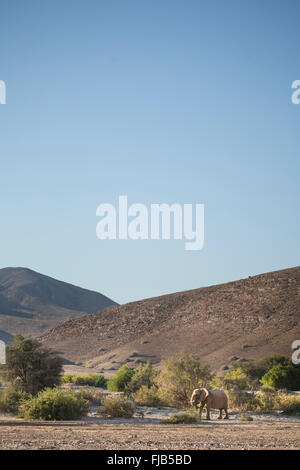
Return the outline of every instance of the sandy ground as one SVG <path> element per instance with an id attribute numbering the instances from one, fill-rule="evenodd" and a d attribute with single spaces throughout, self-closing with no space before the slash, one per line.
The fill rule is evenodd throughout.
<path id="1" fill-rule="evenodd" d="M 279 414 L 257 415 L 252 414 L 253 422 L 241 422 L 239 413 L 231 413 L 230 420 L 216 420 L 218 413 L 212 413 L 212 421 L 204 421 L 193 425 L 160 425 L 160 419 L 175 411 L 169 408 L 155 409 L 145 407 L 138 408 L 137 413 L 133 419 L 104 420 L 98 418 L 92 409 L 87 418 L 80 421 L 56 423 L 50 422 L 25 422 L 3 414 L 0 418 L 0 449 L 129 449 L 232 449 L 300 449 L 300 417 L 287 417 Z M 142 411 L 144 418 L 140 415 Z"/>

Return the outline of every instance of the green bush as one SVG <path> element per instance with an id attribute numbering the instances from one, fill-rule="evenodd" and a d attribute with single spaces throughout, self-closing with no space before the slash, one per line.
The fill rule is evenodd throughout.
<path id="1" fill-rule="evenodd" d="M 149 360 L 147 363 L 139 364 L 126 388 L 126 393 L 133 393 L 140 389 L 143 386 L 150 388 L 155 384 L 155 380 L 158 374 L 158 372 L 152 365 Z"/>
<path id="2" fill-rule="evenodd" d="M 171 358 L 165 361 L 162 361 L 162 369 L 156 381 L 159 388 L 159 392 L 164 402 L 170 406 L 174 406 L 180 408 L 186 408 L 190 403 L 190 398 L 194 389 L 200 386 L 208 385 L 213 376 L 208 366 L 202 366 L 197 358 L 190 354 L 185 354 L 177 359 Z"/>
<path id="3" fill-rule="evenodd" d="M 134 369 L 130 368 L 125 364 L 115 373 L 115 375 L 107 381 L 107 387 L 109 391 L 124 391 L 127 385 L 128 385 L 132 378 L 135 372 Z"/>
<path id="4" fill-rule="evenodd" d="M 68 374 L 66 374 L 61 376 L 61 384 L 69 384 L 73 383 L 73 377 L 75 376 Z"/>
<path id="5" fill-rule="evenodd" d="M 89 374 L 85 376 L 73 376 L 73 383 L 77 385 L 85 385 L 104 388 L 106 387 L 106 380 L 103 375 Z"/>
<path id="6" fill-rule="evenodd" d="M 250 388 L 249 382 L 248 381 L 248 377 L 241 367 L 237 367 L 225 372 L 225 373 L 222 379 L 222 384 L 224 388 L 228 390 L 232 389 L 236 389 L 243 390 Z"/>
<path id="7" fill-rule="evenodd" d="M 189 424 L 197 422 L 197 417 L 194 415 L 188 412 L 178 412 L 180 413 L 175 413 L 171 415 L 167 418 L 161 420 L 162 425 L 163 424 Z"/>
<path id="8" fill-rule="evenodd" d="M 138 405 L 142 406 L 146 406 L 159 407 L 164 405 L 164 403 L 161 397 L 160 397 L 158 388 L 154 385 L 152 387 L 148 388 L 147 386 L 143 385 L 132 395 L 134 402 Z"/>
<path id="9" fill-rule="evenodd" d="M 86 415 L 89 409 L 89 401 L 81 397 L 77 394 L 71 391 L 63 391 L 58 388 L 47 388 L 36 396 L 30 398 L 22 403 L 20 407 L 20 416 L 25 419 L 42 420 L 74 420 Z"/>
<path id="10" fill-rule="evenodd" d="M 241 421 L 252 422 L 253 420 L 253 418 L 252 417 L 248 415 L 242 414 L 240 418 Z"/>
<path id="11" fill-rule="evenodd" d="M 264 387 L 269 387 L 269 388 L 277 390 L 285 388 L 289 390 L 297 389 L 300 385 L 300 370 L 297 368 L 290 365 L 285 365 L 279 364 L 274 366 L 262 377 L 261 382 Z"/>
<path id="12" fill-rule="evenodd" d="M 135 410 L 135 406 L 133 402 L 129 400 L 124 397 L 108 397 L 104 399 L 102 406 L 103 406 L 103 410 L 99 414 L 104 417 L 111 418 L 131 418 L 134 414 Z"/>
<path id="13" fill-rule="evenodd" d="M 24 400 L 28 399 L 30 395 L 25 392 L 16 390 L 9 387 L 1 392 L 0 395 L 0 411 L 3 412 L 7 413 L 18 414 L 19 408 L 21 404 Z"/>

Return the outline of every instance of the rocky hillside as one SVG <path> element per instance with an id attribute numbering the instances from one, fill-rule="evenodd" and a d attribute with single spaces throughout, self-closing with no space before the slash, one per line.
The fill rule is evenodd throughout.
<path id="1" fill-rule="evenodd" d="M 20 333 L 26 336 L 35 336 L 40 334 L 47 329 L 53 327 L 67 319 L 77 317 L 104 309 L 117 304 L 112 300 L 99 293 L 80 288 L 64 282 L 59 281 L 26 268 L 5 268 L 0 270 L 0 339 L 9 342 L 13 334 Z"/>
<path id="2" fill-rule="evenodd" d="M 125 360 L 136 362 L 149 359 L 154 363 L 185 350 L 199 356 L 203 362 L 216 368 L 229 363 L 229 358 L 234 355 L 247 358 L 258 358 L 269 354 L 278 353 L 290 356 L 292 340 L 300 339 L 300 267 L 250 277 L 233 282 L 148 299 L 110 308 L 95 314 L 68 321 L 46 333 L 41 339 L 44 344 L 60 351 L 67 360 L 106 370 L 117 368 Z"/>

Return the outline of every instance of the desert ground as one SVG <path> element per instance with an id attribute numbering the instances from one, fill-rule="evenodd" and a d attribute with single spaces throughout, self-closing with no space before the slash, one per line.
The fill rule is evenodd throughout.
<path id="1" fill-rule="evenodd" d="M 27 422 L 5 415 L 0 415 L 0 449 L 27 449 L 31 450 L 46 449 L 56 450 L 91 449 L 121 450 L 142 449 L 154 450 L 175 449 L 207 450 L 246 449 L 300 449 L 300 417 L 287 417 L 280 414 L 256 415 L 251 414 L 253 421 L 249 422 L 240 421 L 241 413 L 231 413 L 229 421 L 223 420 L 217 420 L 217 412 L 213 413 L 211 422 L 204 420 L 196 424 L 190 425 L 170 425 L 160 424 L 160 420 L 177 410 L 166 408 L 157 409 L 145 407 L 138 407 L 137 412 L 132 419 L 117 419 L 111 420 L 98 418 L 92 409 L 87 418 L 73 422 Z"/>

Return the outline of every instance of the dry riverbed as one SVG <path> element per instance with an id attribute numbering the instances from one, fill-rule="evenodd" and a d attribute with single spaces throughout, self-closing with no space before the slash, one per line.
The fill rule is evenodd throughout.
<path id="1" fill-rule="evenodd" d="M 230 421 L 216 420 L 218 413 L 213 413 L 211 421 L 204 421 L 191 425 L 166 425 L 160 424 L 160 419 L 167 416 L 176 410 L 168 408 L 159 409 L 143 407 L 138 409 L 134 419 L 103 420 L 98 418 L 92 410 L 87 418 L 80 421 L 55 423 L 51 422 L 26 422 L 4 415 L 0 416 L 0 449 L 107 449 L 111 450 L 120 449 L 217 449 L 300 449 L 300 417 L 287 417 L 279 414 L 257 415 L 252 414 L 253 422 L 241 422 L 239 413 L 231 413 Z"/>

